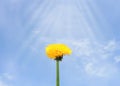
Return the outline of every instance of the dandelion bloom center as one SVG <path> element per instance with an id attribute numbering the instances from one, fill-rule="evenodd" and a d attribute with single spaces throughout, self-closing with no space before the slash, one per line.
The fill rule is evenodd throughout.
<path id="1" fill-rule="evenodd" d="M 72 52 L 70 48 L 64 44 L 49 44 L 46 48 L 46 54 L 49 58 L 54 59 L 55 59 L 65 56 L 63 55 L 68 55 L 72 53 L 70 52 Z"/>

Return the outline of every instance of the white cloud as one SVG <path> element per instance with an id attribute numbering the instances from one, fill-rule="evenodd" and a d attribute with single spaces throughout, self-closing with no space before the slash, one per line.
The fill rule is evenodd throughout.
<path id="1" fill-rule="evenodd" d="M 85 68 L 85 72 L 90 76 L 104 77 L 110 77 L 116 73 L 117 73 L 117 70 L 115 66 L 110 64 L 103 64 L 105 65 L 101 64 L 102 65 L 98 64 L 95 64 L 91 62 L 91 63 L 86 64 L 84 68 Z"/>
<path id="2" fill-rule="evenodd" d="M 113 64 L 111 63 L 110 65 L 110 61 L 114 59 L 115 53 L 118 49 L 118 47 L 117 47 L 119 43 L 120 42 L 113 41 L 113 40 L 106 43 L 103 43 L 91 42 L 88 40 L 86 41 L 82 41 L 80 44 L 78 41 L 78 44 L 77 42 L 75 46 L 77 47 L 74 54 L 78 56 L 79 57 L 81 58 L 77 59 L 82 61 L 84 70 L 86 73 L 87 74 L 91 76 L 104 77 L 109 77 L 117 73 L 118 68 Z M 120 58 L 118 57 L 115 58 L 116 62 L 119 62 L 120 60 Z"/>
<path id="3" fill-rule="evenodd" d="M 116 63 L 120 62 L 120 56 L 116 56 L 114 59 Z"/>
<path id="4" fill-rule="evenodd" d="M 11 84 L 9 82 L 15 79 L 15 77 L 9 73 L 3 73 L 0 77 L 0 86 L 11 86 Z"/>
<path id="5" fill-rule="evenodd" d="M 34 35 L 37 35 L 42 31 L 38 30 L 33 30 L 35 31 L 32 31 Z"/>
<path id="6" fill-rule="evenodd" d="M 5 79 L 10 80 L 14 80 L 16 78 L 14 76 L 8 73 L 4 73 L 3 76 Z"/>
<path id="7" fill-rule="evenodd" d="M 0 86 L 9 86 L 1 80 L 0 81 Z"/>
<path id="8" fill-rule="evenodd" d="M 107 42 L 109 43 L 105 46 L 104 47 L 105 50 L 110 51 L 114 51 L 115 50 L 117 45 L 115 41 L 113 40 L 109 41 L 111 42 Z"/>
<path id="9" fill-rule="evenodd" d="M 96 72 L 93 68 L 93 64 L 92 63 L 88 63 L 85 68 L 85 71 L 89 74 L 94 74 Z"/>

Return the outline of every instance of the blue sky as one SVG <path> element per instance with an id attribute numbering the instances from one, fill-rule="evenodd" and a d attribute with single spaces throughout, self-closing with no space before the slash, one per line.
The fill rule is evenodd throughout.
<path id="1" fill-rule="evenodd" d="M 48 44 L 53 43 L 63 43 L 68 45 L 72 49 L 73 53 L 69 56 L 65 56 L 63 60 L 60 64 L 60 70 L 61 86 L 120 86 L 120 52 L 119 54 L 120 48 L 120 23 L 119 25 L 120 19 L 120 12 L 119 8 L 120 0 L 113 1 L 115 0 L 33 0 L 0 0 L 0 86 L 55 86 L 55 61 L 47 58 L 45 54 L 45 48 Z"/>

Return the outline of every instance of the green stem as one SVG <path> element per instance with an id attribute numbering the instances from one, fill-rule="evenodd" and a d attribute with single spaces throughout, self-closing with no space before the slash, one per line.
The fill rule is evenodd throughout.
<path id="1" fill-rule="evenodd" d="M 60 82 L 59 75 L 59 62 L 60 61 L 56 60 L 56 86 L 60 86 Z"/>

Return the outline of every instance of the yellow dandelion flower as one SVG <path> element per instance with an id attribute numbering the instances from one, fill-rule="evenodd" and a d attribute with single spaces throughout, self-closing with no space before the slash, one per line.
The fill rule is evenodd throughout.
<path id="1" fill-rule="evenodd" d="M 68 55 L 72 53 L 72 51 L 69 47 L 64 44 L 49 44 L 46 48 L 46 54 L 49 58 L 57 60 L 56 61 L 56 86 L 60 86 L 60 82 L 59 73 L 60 72 L 59 69 L 59 61 L 61 61 L 64 55 Z"/>
<path id="2" fill-rule="evenodd" d="M 49 58 L 57 60 L 61 60 L 64 55 L 68 55 L 72 53 L 72 50 L 64 44 L 49 44 L 46 48 L 46 54 Z"/>

